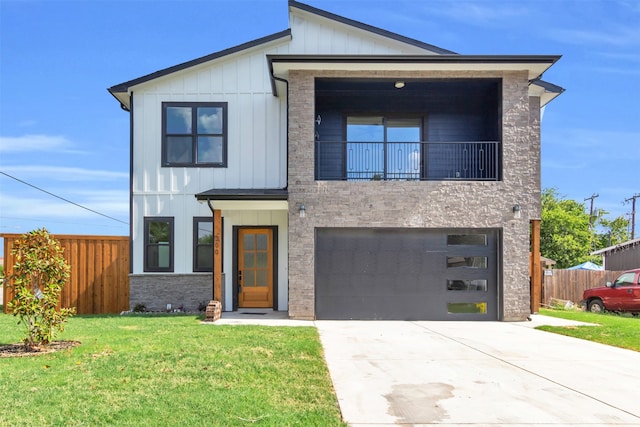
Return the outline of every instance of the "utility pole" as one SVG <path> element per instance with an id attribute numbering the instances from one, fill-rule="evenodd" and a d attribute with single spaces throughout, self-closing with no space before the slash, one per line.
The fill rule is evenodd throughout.
<path id="1" fill-rule="evenodd" d="M 626 202 L 632 201 L 631 224 L 631 239 L 632 241 L 635 237 L 635 221 L 636 203 L 636 199 L 640 197 L 640 194 L 634 194 L 631 198 L 625 199 L 625 203 Z"/>
<path id="2" fill-rule="evenodd" d="M 584 199 L 584 201 L 589 200 L 590 200 L 590 207 L 589 222 L 590 244 L 591 250 L 595 250 L 594 227 L 594 199 L 600 196 L 598 195 L 600 194 L 595 193 L 590 197 Z"/>
<path id="3" fill-rule="evenodd" d="M 594 199 L 600 196 L 598 195 L 600 194 L 594 193 L 591 197 L 585 198 L 584 201 L 590 200 L 590 207 L 589 224 L 589 228 L 592 233 L 593 230 L 593 225 Z"/>

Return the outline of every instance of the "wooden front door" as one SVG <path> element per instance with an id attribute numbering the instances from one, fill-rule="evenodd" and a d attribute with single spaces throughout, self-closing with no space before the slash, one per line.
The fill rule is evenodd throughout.
<path id="1" fill-rule="evenodd" d="M 273 308 L 273 230 L 266 228 L 239 228 L 238 233 L 238 270 L 237 274 L 238 284 L 238 307 L 243 308 Z"/>

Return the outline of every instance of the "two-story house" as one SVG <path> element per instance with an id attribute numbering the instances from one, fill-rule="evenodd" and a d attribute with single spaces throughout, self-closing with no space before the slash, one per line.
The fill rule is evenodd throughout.
<path id="1" fill-rule="evenodd" d="M 193 309 L 213 298 L 221 300 L 225 311 L 256 307 L 287 311 L 291 318 L 328 319 L 522 320 L 530 314 L 529 250 L 531 221 L 540 218 L 540 110 L 563 90 L 539 79 L 560 57 L 553 55 L 462 55 L 289 0 L 290 29 L 113 86 L 109 90 L 131 117 L 131 213 L 132 269 L 130 277 L 130 304 L 160 310 L 168 305 Z"/>

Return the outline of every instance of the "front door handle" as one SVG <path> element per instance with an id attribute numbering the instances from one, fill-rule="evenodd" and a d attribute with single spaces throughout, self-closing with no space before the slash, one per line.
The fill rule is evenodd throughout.
<path id="1" fill-rule="evenodd" d="M 241 293 L 242 291 L 242 270 L 238 270 L 237 282 L 238 284 L 238 293 Z"/>

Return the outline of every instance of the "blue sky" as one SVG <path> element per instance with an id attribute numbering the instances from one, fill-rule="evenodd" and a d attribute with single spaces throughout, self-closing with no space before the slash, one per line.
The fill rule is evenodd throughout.
<path id="1" fill-rule="evenodd" d="M 137 1 L 60 1 L 0 0 L 0 171 L 100 213 L 87 211 L 0 174 L 0 233 L 22 233 L 43 226 L 55 234 L 128 235 L 129 116 L 106 90 L 112 85 L 286 29 L 288 21 L 287 0 Z M 598 192 L 594 206 L 610 212 L 609 218 L 631 213 L 631 206 L 622 202 L 640 191 L 640 15 L 640 0 L 473 0 L 469 1 L 419 0 L 308 0 L 303 3 L 463 54 L 560 54 L 564 56 L 543 77 L 567 90 L 547 107 L 542 124 L 542 187 L 556 187 L 561 195 L 580 201 Z"/>

